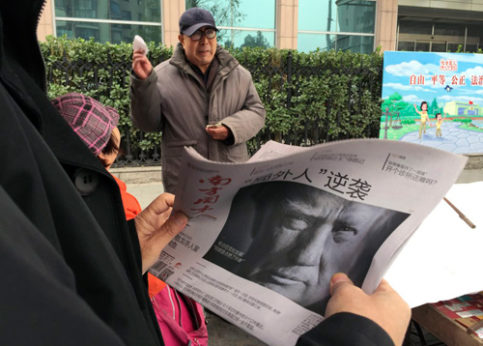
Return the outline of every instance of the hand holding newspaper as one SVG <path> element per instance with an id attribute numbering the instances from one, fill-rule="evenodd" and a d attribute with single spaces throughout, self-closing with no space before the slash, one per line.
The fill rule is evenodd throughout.
<path id="1" fill-rule="evenodd" d="M 191 218 L 187 228 L 170 243 L 151 272 L 221 316 L 269 344 L 294 345 L 298 337 L 321 322 L 329 296 L 329 278 L 336 272 L 346 272 L 354 283 L 369 293 L 376 288 L 394 255 L 455 182 L 466 162 L 464 157 L 432 148 L 404 142 L 377 140 L 348 140 L 304 148 L 269 142 L 246 163 L 224 163 L 208 161 L 191 148 L 186 149 L 174 209 L 181 210 Z"/>

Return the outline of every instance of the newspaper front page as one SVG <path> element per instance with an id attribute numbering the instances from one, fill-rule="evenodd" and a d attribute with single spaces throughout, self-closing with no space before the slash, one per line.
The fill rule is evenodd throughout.
<path id="1" fill-rule="evenodd" d="M 150 269 L 152 273 L 222 317 L 270 345 L 294 345 L 300 336 L 321 322 L 329 296 L 329 279 L 335 272 L 346 272 L 357 286 L 370 293 L 377 287 L 394 255 L 455 182 L 466 162 L 466 157 L 415 144 L 375 139 L 363 139 L 334 142 L 311 147 L 295 147 L 272 142 L 267 143 L 246 163 L 223 163 L 208 161 L 191 148 L 186 148 L 174 207 L 190 216 L 188 226 L 163 251 L 158 262 Z"/>

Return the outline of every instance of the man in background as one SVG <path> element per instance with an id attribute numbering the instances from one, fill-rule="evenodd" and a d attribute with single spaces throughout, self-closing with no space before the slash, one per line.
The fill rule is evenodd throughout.
<path id="1" fill-rule="evenodd" d="M 163 180 L 165 191 L 174 193 L 181 160 L 181 153 L 184 146 L 193 146 L 201 155 L 210 160 L 228 162 L 244 161 L 248 159 L 246 141 L 255 136 L 264 125 L 265 111 L 248 71 L 224 49 L 217 45 L 217 29 L 213 16 L 209 11 L 199 8 L 191 8 L 184 12 L 179 21 L 179 42 L 171 59 L 158 65 L 153 69 L 143 50 L 134 51 L 133 56 L 131 83 L 131 111 L 134 124 L 144 131 L 163 131 L 161 148 Z"/>

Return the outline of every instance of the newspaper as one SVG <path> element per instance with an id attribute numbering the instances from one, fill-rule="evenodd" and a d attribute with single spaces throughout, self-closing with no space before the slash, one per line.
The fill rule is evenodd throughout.
<path id="1" fill-rule="evenodd" d="M 480 209 L 483 202 L 483 180 L 471 183 L 454 184 L 444 197 L 451 201 L 477 228 L 472 228 L 443 200 L 435 207 L 414 234 L 404 245 L 390 266 L 384 277 L 406 302 L 413 308 L 426 303 L 443 301 L 471 293 L 483 291 L 483 275 L 481 275 L 481 244 L 483 244 L 483 214 Z"/>
<path id="2" fill-rule="evenodd" d="M 329 279 L 336 272 L 346 272 L 356 284 L 369 293 L 376 288 L 394 255 L 442 198 L 456 180 L 465 165 L 466 157 L 411 143 L 370 139 L 333 142 L 311 147 L 295 147 L 272 142 L 267 143 L 246 163 L 223 163 L 206 160 L 192 148 L 186 148 L 174 208 L 189 215 L 189 224 L 163 251 L 158 262 L 151 269 L 152 273 L 222 317 L 270 345 L 294 345 L 300 336 L 321 322 L 329 294 Z"/>

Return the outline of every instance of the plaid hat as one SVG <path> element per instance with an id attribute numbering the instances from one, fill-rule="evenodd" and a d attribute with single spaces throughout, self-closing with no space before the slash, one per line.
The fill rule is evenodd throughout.
<path id="1" fill-rule="evenodd" d="M 180 33 L 190 36 L 199 29 L 206 26 L 210 27 L 218 31 L 215 24 L 214 18 L 210 12 L 201 8 L 195 7 L 187 10 L 181 15 L 179 22 Z"/>
<path id="2" fill-rule="evenodd" d="M 78 136 L 81 138 L 95 156 L 99 155 L 110 139 L 112 131 L 117 125 L 119 120 L 119 114 L 114 108 L 104 105 L 92 98 L 78 93 L 69 93 L 52 100 L 52 103 Z"/>

